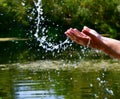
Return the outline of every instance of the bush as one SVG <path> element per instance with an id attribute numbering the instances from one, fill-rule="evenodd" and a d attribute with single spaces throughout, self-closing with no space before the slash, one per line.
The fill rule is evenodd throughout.
<path id="1" fill-rule="evenodd" d="M 44 15 L 46 18 L 47 19 L 52 20 L 52 22 L 54 22 L 58 23 L 65 28 L 74 27 L 75 27 L 81 30 L 81 28 L 85 25 L 86 25 L 92 28 L 97 30 L 101 33 L 105 33 L 110 35 L 110 37 L 117 38 L 119 39 L 120 35 L 120 30 L 119 32 L 120 24 L 120 1 L 118 0 L 60 0 L 62 1 L 56 0 L 43 0 L 43 5 Z"/>
<path id="2" fill-rule="evenodd" d="M 119 39 L 120 37 L 120 30 L 119 32 L 120 26 L 120 0 L 42 0 L 43 16 L 44 17 L 43 27 L 47 25 L 47 27 L 57 28 L 57 31 L 56 30 L 52 32 L 51 29 L 49 32 L 48 30 L 48 35 L 51 36 L 53 37 L 51 38 L 58 40 L 63 38 L 64 31 L 69 28 L 72 27 L 78 28 L 80 31 L 84 25 L 86 25 L 94 29 L 95 29 L 101 33 L 109 34 L 110 37 Z M 0 36 L 22 36 L 26 35 L 26 31 L 29 31 L 31 25 L 33 30 L 35 24 L 36 23 L 34 23 L 37 12 L 34 13 L 36 13 L 35 15 L 31 15 L 33 8 L 35 8 L 33 1 L 33 0 L 8 0 L 0 0 L 0 21 L 1 19 L 0 26 Z M 34 19 L 31 22 L 28 17 L 28 16 L 32 18 Z M 56 36 L 55 36 L 57 32 L 58 35 L 58 36 Z M 60 36 L 60 38 L 58 37 L 59 36 Z M 16 32 L 17 30 L 17 34 Z"/>

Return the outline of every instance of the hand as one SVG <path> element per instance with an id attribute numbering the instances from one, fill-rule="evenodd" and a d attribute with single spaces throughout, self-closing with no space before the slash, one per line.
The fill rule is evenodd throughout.
<path id="1" fill-rule="evenodd" d="M 83 32 L 81 32 L 76 29 L 71 29 L 73 28 L 68 29 L 65 33 L 67 36 L 77 43 L 85 46 L 88 44 L 89 40 L 90 40 L 89 48 L 90 47 L 100 49 L 102 49 L 104 47 L 104 43 L 102 39 L 102 36 L 97 33 L 96 31 L 85 26 L 84 26 L 83 30 L 81 31 Z"/>
<path id="2" fill-rule="evenodd" d="M 76 29 L 71 28 L 69 29 L 64 33 L 70 38 L 70 39 L 79 44 L 83 45 L 87 45 L 87 44 L 89 41 L 90 37 L 85 34 L 84 33 L 79 31 L 75 28 Z"/>

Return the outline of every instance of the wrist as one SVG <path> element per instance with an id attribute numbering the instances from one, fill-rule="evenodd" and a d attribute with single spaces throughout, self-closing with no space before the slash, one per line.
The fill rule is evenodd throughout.
<path id="1" fill-rule="evenodd" d="M 108 49 L 108 45 L 107 42 L 106 37 L 101 37 L 102 43 L 100 46 L 100 50 L 104 51 L 105 53 Z"/>

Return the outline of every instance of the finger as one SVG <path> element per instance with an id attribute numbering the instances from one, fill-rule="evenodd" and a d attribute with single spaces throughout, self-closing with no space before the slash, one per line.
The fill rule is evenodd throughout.
<path id="1" fill-rule="evenodd" d="M 80 41 L 85 42 L 87 42 L 85 41 L 91 38 L 88 36 L 76 29 L 71 29 L 70 34 L 73 40 L 78 42 L 82 42 Z"/>
<path id="2" fill-rule="evenodd" d="M 80 31 L 78 35 L 76 35 L 76 32 L 73 32 L 73 34 L 71 30 L 71 33 L 69 35 L 70 38 L 75 42 L 82 45 L 87 45 L 87 43 L 90 38 L 81 32 Z M 74 30 L 73 29 L 73 31 L 74 31 Z M 77 33 L 78 33 L 78 32 L 77 31 Z"/>
<path id="3" fill-rule="evenodd" d="M 68 29 L 65 33 L 65 34 L 69 34 L 70 33 L 74 35 L 75 36 L 79 37 L 83 35 L 86 35 L 82 33 L 82 35 L 80 31 L 75 28 L 76 29 L 69 28 L 71 29 Z"/>
<path id="4" fill-rule="evenodd" d="M 75 28 L 76 29 L 73 29 L 75 34 L 77 34 L 75 35 L 79 37 L 79 36 L 83 37 L 81 36 L 86 36 L 86 35 Z"/>
<path id="5" fill-rule="evenodd" d="M 72 28 L 68 29 L 65 33 L 65 34 L 70 33 L 70 31 L 73 29 Z"/>
<path id="6" fill-rule="evenodd" d="M 80 33 L 78 34 L 72 28 L 71 31 L 69 33 L 68 32 L 66 34 L 71 40 L 79 44 L 82 44 L 83 45 L 83 42 L 81 36 L 79 36 L 80 35 Z M 76 34 L 77 34 L 77 35 Z"/>
<path id="7" fill-rule="evenodd" d="M 68 31 L 64 33 L 70 38 L 70 39 L 79 44 L 83 45 L 87 45 L 87 43 L 90 38 L 88 36 L 76 29 L 72 29 L 72 28 L 68 30 L 66 30 Z"/>
<path id="8" fill-rule="evenodd" d="M 82 38 L 88 36 L 86 35 L 75 28 L 76 29 L 72 29 L 71 32 L 76 38 Z"/>
<path id="9" fill-rule="evenodd" d="M 70 39 L 75 40 L 76 40 L 76 37 L 72 34 L 74 33 L 68 32 L 66 34 Z"/>
<path id="10" fill-rule="evenodd" d="M 85 26 L 84 27 L 82 31 L 82 32 L 92 38 L 96 37 L 97 35 L 98 37 L 98 33 L 95 31 Z"/>

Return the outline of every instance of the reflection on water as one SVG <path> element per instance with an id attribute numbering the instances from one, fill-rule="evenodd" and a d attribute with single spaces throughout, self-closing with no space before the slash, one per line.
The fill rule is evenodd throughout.
<path id="1" fill-rule="evenodd" d="M 3 97 L 3 99 L 76 99 L 118 99 L 120 96 L 120 72 L 118 71 L 114 72 L 110 71 L 105 70 L 107 69 L 102 69 L 96 72 L 97 71 L 94 71 L 84 72 L 79 69 L 63 70 L 54 70 L 56 69 L 50 70 L 41 70 L 34 72 L 35 71 L 26 70 L 3 68 L 1 65 L 0 70 L 0 97 Z"/>
<path id="2" fill-rule="evenodd" d="M 15 98 L 16 99 L 57 99 L 55 98 L 59 99 L 63 99 L 61 98 L 64 96 L 60 95 L 57 96 L 54 88 L 51 87 L 54 87 L 54 84 L 51 78 L 47 77 L 51 75 L 47 75 L 50 74 L 46 72 L 48 71 L 44 72 L 37 73 L 33 74 L 35 73 L 30 73 L 29 76 L 25 75 L 22 74 L 21 77 L 20 76 L 18 80 L 18 76 L 16 80 L 15 78 L 14 84 L 14 88 L 15 94 L 14 92 Z M 15 77 L 16 79 L 16 76 Z"/>

